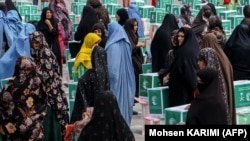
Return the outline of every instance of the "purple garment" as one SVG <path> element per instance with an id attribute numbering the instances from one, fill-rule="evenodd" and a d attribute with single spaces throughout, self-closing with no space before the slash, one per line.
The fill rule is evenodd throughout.
<path id="1" fill-rule="evenodd" d="M 73 27 L 72 22 L 69 17 L 69 13 L 67 9 L 66 4 L 64 1 L 65 0 L 61 0 L 60 5 L 62 7 L 58 7 L 57 4 L 56 0 L 51 0 L 49 7 L 50 7 L 50 8 L 53 12 L 53 14 L 54 18 L 58 19 L 59 23 L 58 26 L 61 26 L 63 33 L 63 37 L 64 41 L 66 41 L 73 40 L 73 36 L 72 35 L 73 31 Z"/>

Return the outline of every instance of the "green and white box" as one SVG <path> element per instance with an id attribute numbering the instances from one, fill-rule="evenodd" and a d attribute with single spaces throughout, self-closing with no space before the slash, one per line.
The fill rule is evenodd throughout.
<path id="1" fill-rule="evenodd" d="M 150 116 L 153 117 L 159 118 L 163 119 L 165 114 L 165 107 L 166 109 L 169 105 L 169 88 L 167 87 L 157 87 L 153 88 L 148 88 L 148 94 L 149 110 Z"/>
<path id="2" fill-rule="evenodd" d="M 74 32 L 76 32 L 79 25 L 78 23 L 73 23 L 73 28 Z"/>
<path id="3" fill-rule="evenodd" d="M 21 5 L 23 6 L 18 6 L 17 8 L 21 16 L 24 16 L 30 14 L 36 14 L 38 11 L 38 7 L 34 5 Z"/>
<path id="4" fill-rule="evenodd" d="M 223 30 L 227 31 L 231 31 L 231 20 L 222 20 L 222 22 Z"/>
<path id="5" fill-rule="evenodd" d="M 176 16 L 179 16 L 180 12 L 181 5 L 177 4 L 166 4 L 165 8 L 166 6 L 166 11 L 167 13 L 171 13 Z"/>
<path id="6" fill-rule="evenodd" d="M 65 49 L 65 52 L 66 60 L 72 59 L 71 56 L 69 49 L 67 49 L 69 48 Z"/>
<path id="7" fill-rule="evenodd" d="M 240 4 L 241 2 L 241 5 L 249 5 L 250 4 L 250 0 L 241 0 Z"/>
<path id="8" fill-rule="evenodd" d="M 5 86 L 12 77 L 8 77 L 10 78 L 1 79 L 1 85 L 3 89 Z"/>
<path id="9" fill-rule="evenodd" d="M 134 1 L 130 2 L 131 6 L 132 4 L 137 6 L 138 7 L 146 5 L 145 4 L 145 2 L 143 1 L 139 1 L 137 2 Z"/>
<path id="10" fill-rule="evenodd" d="M 70 14 L 69 15 L 70 19 L 72 23 L 76 23 L 76 14 L 72 13 Z"/>
<path id="11" fill-rule="evenodd" d="M 74 79 L 74 64 L 75 58 L 73 58 L 68 60 L 67 61 L 67 68 L 69 79 L 69 80 L 73 81 Z"/>
<path id="12" fill-rule="evenodd" d="M 117 4 L 118 3 L 117 0 L 102 0 L 102 3 L 105 4 Z"/>
<path id="13" fill-rule="evenodd" d="M 222 6 L 215 6 L 216 11 L 217 15 L 223 11 L 226 11 L 226 7 Z"/>
<path id="14" fill-rule="evenodd" d="M 238 13 L 237 12 L 236 10 L 225 10 L 227 11 L 222 11 L 219 13 L 219 17 L 223 20 L 228 20 L 226 19 L 230 16 L 234 16 Z"/>
<path id="15" fill-rule="evenodd" d="M 174 106 L 176 107 L 165 108 L 165 124 L 168 125 L 175 125 L 181 122 L 186 122 L 187 115 L 187 111 L 189 111 L 185 108 L 189 105 L 191 104 L 184 104 L 186 105 Z"/>
<path id="16" fill-rule="evenodd" d="M 143 64 L 142 65 L 142 69 L 143 73 L 152 73 L 152 64 L 150 63 L 145 63 Z"/>
<path id="17" fill-rule="evenodd" d="M 150 88 L 158 87 L 160 86 L 160 82 L 159 78 L 158 73 L 146 73 L 144 74 L 140 74 L 139 77 L 139 96 L 140 98 L 144 98 L 147 99 L 148 97 L 147 89 Z"/>
<path id="18" fill-rule="evenodd" d="M 190 5 L 194 10 L 195 5 L 201 3 L 199 0 L 182 0 L 182 4 L 187 4 Z"/>
<path id="19" fill-rule="evenodd" d="M 107 8 L 109 15 L 116 15 L 117 10 L 123 7 L 119 4 L 117 4 L 111 3 L 113 4 L 109 4 L 105 5 L 107 6 Z"/>
<path id="20" fill-rule="evenodd" d="M 71 9 L 73 13 L 77 15 L 81 15 L 84 7 L 86 5 L 83 3 L 78 3 L 71 5 L 72 7 L 71 8 L 73 9 Z"/>
<path id="21" fill-rule="evenodd" d="M 75 99 L 77 88 L 78 83 L 76 82 L 69 82 L 68 85 L 68 99 L 70 100 L 71 99 L 75 100 Z"/>
<path id="22" fill-rule="evenodd" d="M 150 18 L 150 14 L 153 10 L 154 12 L 154 6 L 150 5 L 147 5 L 139 7 L 139 12 L 141 17 L 144 18 Z"/>
<path id="23" fill-rule="evenodd" d="M 218 0 L 207 0 L 208 2 L 214 4 L 216 7 L 218 4 Z"/>
<path id="24" fill-rule="evenodd" d="M 236 6 L 237 15 L 243 15 L 243 8 L 246 6 Z"/>
<path id="25" fill-rule="evenodd" d="M 239 125 L 249 125 L 250 123 L 250 107 L 248 106 L 246 107 L 236 108 L 236 124 Z"/>
<path id="26" fill-rule="evenodd" d="M 39 21 L 41 17 L 41 14 L 27 14 L 29 15 L 25 15 L 25 22 L 34 21 Z"/>
<path id="27" fill-rule="evenodd" d="M 230 16 L 229 15 L 228 20 L 231 20 L 231 28 L 233 29 L 238 25 L 240 24 L 244 17 L 243 15 L 236 15 L 234 16 Z"/>
<path id="28" fill-rule="evenodd" d="M 24 1 L 13 1 L 13 3 L 16 7 L 19 6 L 28 5 L 32 5 L 32 2 Z"/>
<path id="29" fill-rule="evenodd" d="M 74 2 L 85 3 L 88 1 L 86 0 L 74 0 Z"/>
<path id="30" fill-rule="evenodd" d="M 201 10 L 204 5 L 206 5 L 206 3 L 201 3 L 199 4 L 195 4 L 195 8 L 193 9 L 200 10 Z"/>
<path id="31" fill-rule="evenodd" d="M 248 106 L 250 106 L 250 80 L 240 80 L 238 81 L 234 81 L 234 88 L 235 104 L 236 108 Z"/>
<path id="32" fill-rule="evenodd" d="M 41 7 L 41 10 L 44 8 L 49 6 L 49 2 L 41 2 L 40 9 Z"/>
<path id="33" fill-rule="evenodd" d="M 156 7 L 161 8 L 165 8 L 166 6 L 166 4 L 174 4 L 174 0 L 156 0 Z"/>
<path id="34" fill-rule="evenodd" d="M 153 23 L 160 23 L 161 24 L 164 18 L 167 13 L 168 12 L 161 12 L 151 11 L 150 14 L 150 22 Z"/>

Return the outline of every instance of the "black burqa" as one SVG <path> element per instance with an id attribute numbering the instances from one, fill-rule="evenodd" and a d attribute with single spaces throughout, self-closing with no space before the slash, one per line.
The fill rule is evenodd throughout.
<path id="1" fill-rule="evenodd" d="M 74 35 L 74 39 L 81 42 L 81 44 L 84 42 L 84 38 L 87 34 L 91 32 L 93 25 L 99 22 L 98 17 L 97 19 L 97 14 L 94 8 L 90 6 L 86 5 L 86 7 L 85 5 L 82 12 L 82 16 L 80 22 L 76 31 Z M 79 49 L 80 51 L 80 48 Z"/>
<path id="2" fill-rule="evenodd" d="M 70 122 L 72 123 L 74 122 L 82 119 L 82 114 L 86 109 L 86 107 L 90 107 L 94 106 L 94 99 L 97 93 L 101 92 L 99 91 L 109 90 L 110 88 L 109 78 L 107 64 L 107 56 L 106 52 L 103 48 L 99 46 L 95 46 L 93 49 L 91 57 L 92 67 L 92 69 L 87 70 L 83 76 L 78 80 L 78 84 L 75 98 L 75 102 Z"/>
<path id="3" fill-rule="evenodd" d="M 143 60 L 144 60 L 142 52 L 140 47 L 138 46 L 136 46 L 138 42 L 138 33 L 134 31 L 134 24 L 137 22 L 135 18 L 131 18 L 126 21 L 124 25 L 124 28 L 126 32 L 128 37 L 131 44 L 132 50 L 132 60 L 134 71 L 136 82 L 136 92 L 135 97 L 138 97 L 139 95 L 139 76 L 142 72 L 142 68 Z"/>
<path id="4" fill-rule="evenodd" d="M 55 55 L 57 59 L 58 63 L 60 67 L 60 72 L 62 76 L 62 71 L 61 54 L 59 42 L 58 37 L 58 24 L 55 18 L 54 19 L 53 14 L 52 15 L 52 17 L 49 19 L 48 19 L 53 27 L 53 28 L 54 29 L 50 30 L 48 25 L 45 23 L 46 17 L 46 12 L 48 11 L 54 12 L 48 7 L 44 7 L 41 14 L 41 18 L 39 22 L 38 22 L 36 27 L 37 31 L 39 31 L 43 33 L 47 43 L 49 47 Z"/>
<path id="5" fill-rule="evenodd" d="M 135 141 L 135 139 L 133 133 L 130 128 L 126 123 L 122 115 L 118 106 L 117 100 L 114 94 L 110 91 L 103 91 L 99 93 L 96 96 L 92 118 L 82 131 L 79 138 L 79 141 Z"/>
<path id="6" fill-rule="evenodd" d="M 205 20 L 203 18 L 204 12 L 209 9 L 211 10 L 211 7 L 208 5 L 204 5 L 195 18 L 191 26 L 192 29 L 196 36 L 199 37 L 201 36 L 202 32 L 204 32 L 204 29 L 209 25 L 207 25 Z"/>
<path id="7" fill-rule="evenodd" d="M 189 103 L 193 100 L 194 96 L 195 95 L 193 95 L 197 85 L 196 72 L 197 74 L 197 60 L 198 62 L 197 56 L 199 52 L 199 49 L 198 42 L 191 28 L 183 28 L 183 27 L 177 32 L 183 32 L 184 34 L 184 40 L 183 44 L 176 49 L 175 54 L 174 60 L 170 67 L 169 74 L 170 77 L 169 82 L 169 105 L 172 106 L 176 106 Z"/>
<path id="8" fill-rule="evenodd" d="M 122 27 L 125 23 L 128 18 L 129 20 L 129 16 L 127 10 L 123 8 L 119 8 L 121 9 L 118 9 L 116 13 L 120 18 L 118 22 Z"/>
<path id="9" fill-rule="evenodd" d="M 220 86 L 219 81 L 218 73 L 216 69 L 210 68 L 208 67 L 199 71 L 197 74 L 203 83 L 198 83 L 198 88 L 200 92 L 197 96 L 191 103 L 191 105 L 188 111 L 186 122 L 186 125 L 226 125 L 227 123 L 227 116 L 226 109 L 219 86 Z"/>
<path id="10" fill-rule="evenodd" d="M 159 72 L 160 69 L 164 68 L 167 61 L 167 55 L 170 48 L 172 48 L 171 39 L 171 35 L 172 31 L 179 28 L 174 15 L 172 14 L 166 14 L 163 21 L 161 25 L 157 30 L 152 40 L 150 49 L 152 57 L 152 72 Z"/>
<path id="11" fill-rule="evenodd" d="M 243 80 L 250 79 L 250 56 L 249 58 L 250 50 L 250 29 L 249 25 L 241 24 L 234 29 L 234 30 L 230 37 L 226 43 L 225 48 L 224 46 L 224 51 L 231 63 L 233 68 L 233 76 L 234 80 Z"/>

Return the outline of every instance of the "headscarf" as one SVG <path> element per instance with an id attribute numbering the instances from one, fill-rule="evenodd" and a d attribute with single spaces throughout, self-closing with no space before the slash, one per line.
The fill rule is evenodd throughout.
<path id="1" fill-rule="evenodd" d="M 118 9 L 116 13 L 120 18 L 118 22 L 122 27 L 125 23 L 128 18 L 129 20 L 129 16 L 127 10 L 123 8 L 119 8 L 121 9 Z"/>
<path id="2" fill-rule="evenodd" d="M 142 23 L 141 18 L 137 5 L 131 4 L 128 8 L 128 15 L 130 19 L 133 18 L 135 18 L 138 24 L 138 36 L 139 38 L 143 38 L 145 37 L 144 32 L 143 26 Z"/>
<path id="3" fill-rule="evenodd" d="M 109 36 L 105 49 L 107 53 L 108 67 L 110 82 L 110 88 L 116 97 L 118 101 L 120 110 L 124 118 L 128 125 L 130 125 L 132 117 L 132 108 L 133 110 L 134 99 L 136 88 L 134 72 L 132 61 L 131 45 L 127 36 L 126 33 L 121 25 L 116 22 L 113 22 L 109 24 Z"/>
<path id="4" fill-rule="evenodd" d="M 73 26 L 69 16 L 69 12 L 68 12 L 66 4 L 64 0 L 60 0 L 60 3 L 59 3 L 61 7 L 59 7 L 58 8 L 57 3 L 58 5 L 57 0 L 51 0 L 49 6 L 53 12 L 53 17 L 55 18 L 59 21 L 59 25 L 62 29 L 63 40 L 64 39 L 66 41 L 72 40 L 73 39 L 72 35 L 73 31 Z"/>
<path id="5" fill-rule="evenodd" d="M 93 140 L 98 141 L 102 140 L 117 141 L 135 141 L 134 135 L 125 121 L 121 113 L 119 108 L 118 103 L 119 102 L 111 91 L 102 91 L 96 95 L 95 103 L 94 106 L 94 110 L 91 121 L 86 125 L 84 129 L 83 129 L 79 138 L 79 140 Z"/>
<path id="6" fill-rule="evenodd" d="M 215 43 L 216 38 L 214 34 L 212 33 L 207 33 L 203 38 L 202 45 L 201 43 L 201 48 L 205 48 L 209 47 L 214 49 L 215 50 L 219 60 L 223 76 L 224 76 L 226 89 L 227 95 L 227 102 L 229 105 L 230 114 L 232 118 L 232 124 L 236 124 L 236 121 L 235 116 L 236 118 L 234 104 L 235 104 L 234 95 L 233 77 L 233 69 L 229 59 L 228 58 L 225 53 L 220 47 L 216 41 Z"/>
<path id="7" fill-rule="evenodd" d="M 68 106 L 67 97 L 63 89 L 62 88 L 62 80 L 60 76 L 59 67 L 58 63 L 55 56 L 52 51 L 48 48 L 48 45 L 44 36 L 42 32 L 38 31 L 34 31 L 30 36 L 30 42 L 35 41 L 39 42 L 40 46 L 40 48 L 35 50 L 32 46 L 31 49 L 31 54 L 35 61 L 38 68 L 40 69 L 43 76 L 43 81 L 46 85 L 47 101 L 47 105 L 52 109 L 55 111 L 58 122 L 64 127 L 68 122 L 69 118 L 68 111 L 69 111 Z"/>
<path id="8" fill-rule="evenodd" d="M 84 43 L 82 45 L 80 50 L 75 59 L 74 66 L 74 72 L 77 72 L 78 67 L 81 63 L 88 69 L 92 69 L 91 56 L 92 51 L 92 47 L 96 44 L 98 44 L 101 40 L 101 38 L 97 35 L 93 33 L 88 33 L 84 39 Z"/>
<path id="9" fill-rule="evenodd" d="M 200 79 L 203 82 L 198 84 L 198 88 L 201 92 L 200 93 L 192 102 L 187 114 L 186 125 L 227 125 L 227 119 L 226 108 L 223 102 L 221 93 L 220 92 L 218 74 L 217 70 L 209 67 L 199 71 L 197 74 Z"/>
<path id="10" fill-rule="evenodd" d="M 100 22 L 95 24 L 94 24 L 92 28 L 92 32 L 93 32 L 98 29 L 101 30 L 101 34 L 102 34 L 101 38 L 101 42 L 98 44 L 102 47 L 105 48 L 106 44 L 107 38 L 104 27 Z"/>
<path id="11" fill-rule="evenodd" d="M 129 19 L 125 22 L 124 27 L 125 31 L 127 34 L 132 47 L 132 49 L 138 48 L 136 46 L 138 42 L 138 34 L 137 30 L 135 33 L 134 29 L 134 25 L 136 21 L 138 23 L 136 19 L 134 18 L 130 19 Z"/>
<path id="12" fill-rule="evenodd" d="M 100 0 L 87 0 L 87 3 L 85 4 L 92 6 L 95 10 L 99 18 L 100 21 L 104 26 L 106 30 L 108 26 L 109 21 L 110 23 L 109 15 L 107 10 L 102 4 Z"/>
<path id="13" fill-rule="evenodd" d="M 250 30 L 249 25 L 241 24 L 234 29 L 234 30 L 227 42 L 224 49 L 225 53 L 230 61 L 232 65 L 233 69 L 233 73 L 234 81 L 239 80 L 249 80 L 250 78 L 250 56 L 249 58 L 250 50 Z"/>
<path id="14" fill-rule="evenodd" d="M 44 83 L 40 74 L 39 70 L 36 66 L 35 62 L 25 56 L 21 56 L 23 57 L 18 58 L 15 64 L 15 72 L 12 78 L 8 82 L 3 90 L 0 95 L 0 106 L 1 112 L 0 110 L 1 118 L 0 116 L 1 124 L 0 123 L 1 130 L 1 135 L 7 140 L 42 140 L 44 135 L 43 130 L 43 123 L 46 112 L 46 95 Z"/>
<path id="15" fill-rule="evenodd" d="M 95 9 L 90 6 L 86 5 L 86 7 L 85 5 L 82 12 L 82 16 L 78 27 L 76 31 L 74 36 L 76 41 L 81 41 L 81 45 L 84 41 L 84 39 L 87 34 L 91 32 L 93 25 L 99 22 L 97 18 L 97 15 Z"/>
<path id="16" fill-rule="evenodd" d="M 152 40 L 150 49 L 152 56 L 152 72 L 159 72 L 160 69 L 164 68 L 167 61 L 167 54 L 170 48 L 172 48 L 171 39 L 171 34 L 173 30 L 178 29 L 179 29 L 175 16 L 172 14 L 166 14 L 163 21 L 161 25 L 157 30 Z"/>
<path id="17" fill-rule="evenodd" d="M 211 12 L 213 12 L 213 15 L 217 15 L 216 9 L 214 4 L 212 3 L 207 3 L 208 7 L 209 5 L 211 9 Z"/>
<path id="18" fill-rule="evenodd" d="M 204 5 L 197 15 L 191 26 L 193 31 L 197 37 L 200 37 L 205 28 L 206 26 L 207 28 L 206 21 L 204 21 L 203 16 L 205 11 L 212 8 L 209 7 L 211 6 L 205 5 Z"/>
<path id="19" fill-rule="evenodd" d="M 223 99 L 225 106 L 227 114 L 228 124 L 232 124 L 232 119 L 235 119 L 231 117 L 234 115 L 235 116 L 234 110 L 230 108 L 234 108 L 234 96 L 232 92 L 233 89 L 231 88 L 233 87 L 232 82 L 234 81 L 228 82 L 226 84 L 226 81 L 224 71 L 222 71 L 222 65 L 226 65 L 227 64 L 223 64 L 221 65 L 216 52 L 213 48 L 207 47 L 202 49 L 201 48 L 198 58 L 198 60 L 203 60 L 206 64 L 206 66 L 217 70 L 218 72 L 219 81 L 220 87 L 220 93 L 223 97 Z M 233 75 L 231 74 L 226 74 L 229 75 Z M 230 88 L 232 89 L 229 89 Z M 229 93 L 230 92 L 232 93 Z"/>

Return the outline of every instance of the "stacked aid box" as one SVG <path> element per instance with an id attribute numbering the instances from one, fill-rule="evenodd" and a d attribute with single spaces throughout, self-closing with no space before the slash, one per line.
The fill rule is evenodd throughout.
<path id="1" fill-rule="evenodd" d="M 234 81 L 234 94 L 235 102 L 236 114 L 236 118 L 237 124 L 242 125 L 246 124 L 250 124 L 250 81 L 248 80 L 241 80 L 237 81 Z"/>

